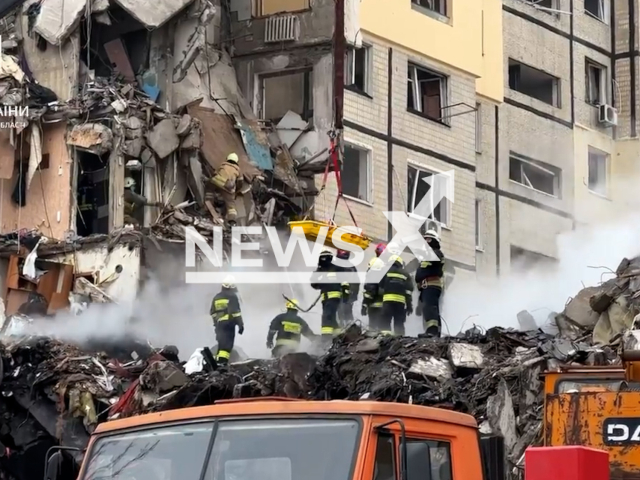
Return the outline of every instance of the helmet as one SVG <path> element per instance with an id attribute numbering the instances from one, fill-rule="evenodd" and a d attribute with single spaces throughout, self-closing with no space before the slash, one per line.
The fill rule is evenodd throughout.
<path id="1" fill-rule="evenodd" d="M 333 257 L 333 253 L 329 250 L 323 250 L 320 254 L 320 258 Z"/>
<path id="2" fill-rule="evenodd" d="M 396 255 L 396 256 L 401 254 L 400 246 L 397 244 L 393 242 L 392 242 L 388 244 L 387 248 L 392 255 Z"/>
<path id="3" fill-rule="evenodd" d="M 351 251 L 350 253 L 349 251 L 340 249 L 340 250 L 337 251 L 337 256 L 339 259 L 343 259 L 345 260 L 349 259 Z"/>
<path id="4" fill-rule="evenodd" d="M 230 153 L 227 157 L 227 162 L 238 164 L 239 160 L 238 155 L 235 153 Z"/>
<path id="5" fill-rule="evenodd" d="M 399 263 L 400 265 L 404 265 L 404 260 L 398 255 L 394 255 L 390 257 L 390 261 L 394 263 Z"/>
<path id="6" fill-rule="evenodd" d="M 383 261 L 379 258 L 372 258 L 369 265 L 370 270 L 381 270 L 383 269 L 385 265 Z"/>
<path id="7" fill-rule="evenodd" d="M 125 180 L 124 184 L 124 188 L 131 188 L 135 187 L 136 182 L 135 181 L 132 177 L 126 177 Z"/>
<path id="8" fill-rule="evenodd" d="M 380 244 L 376 245 L 375 252 L 378 257 L 382 254 L 386 247 L 387 246 L 383 243 L 378 243 Z"/>
<path id="9" fill-rule="evenodd" d="M 229 276 L 226 276 L 222 284 L 222 287 L 225 288 L 231 289 L 235 288 L 235 279 L 236 278 L 231 275 L 227 275 Z"/>
<path id="10" fill-rule="evenodd" d="M 286 308 L 289 310 L 298 310 L 299 306 L 298 301 L 294 299 L 290 299 L 287 301 Z"/>
<path id="11" fill-rule="evenodd" d="M 440 242 L 440 238 L 436 230 L 427 230 L 424 236 L 425 239 L 429 239 L 430 238 Z"/>

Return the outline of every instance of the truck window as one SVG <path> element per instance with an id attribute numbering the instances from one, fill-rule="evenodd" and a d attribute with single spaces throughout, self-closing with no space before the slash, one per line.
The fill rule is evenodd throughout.
<path id="1" fill-rule="evenodd" d="M 419 439 L 407 439 L 407 472 L 408 480 L 452 480 L 451 455 L 449 442 Z"/>
<path id="2" fill-rule="evenodd" d="M 392 436 L 382 434 L 378 436 L 376 448 L 374 474 L 374 480 L 395 480 L 396 470 L 394 459 L 394 440 Z"/>

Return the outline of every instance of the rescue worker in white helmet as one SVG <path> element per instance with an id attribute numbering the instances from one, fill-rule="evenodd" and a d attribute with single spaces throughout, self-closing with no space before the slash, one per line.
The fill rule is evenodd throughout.
<path id="1" fill-rule="evenodd" d="M 393 321 L 393 332 L 397 335 L 405 335 L 405 325 L 407 314 L 413 311 L 412 299 L 413 287 L 410 276 L 406 271 L 404 267 L 404 260 L 398 255 L 393 255 L 389 260 L 392 264 L 380 283 L 380 288 L 382 292 L 383 305 L 382 308 L 381 331 L 388 334 L 392 333 L 391 328 Z"/>
<path id="2" fill-rule="evenodd" d="M 338 274 L 341 270 L 338 266 L 333 264 L 333 255 L 329 250 L 324 250 L 320 255 L 316 271 L 312 274 L 311 281 L 311 287 L 321 292 L 322 310 L 321 339 L 324 346 L 328 346 L 334 336 L 340 333 L 337 316 L 339 308 L 343 298 L 343 287 L 339 281 Z"/>
<path id="3" fill-rule="evenodd" d="M 272 357 L 280 357 L 289 353 L 293 353 L 298 350 L 302 335 L 311 340 L 315 339 L 315 335 L 305 320 L 300 317 L 298 313 L 299 306 L 297 300 L 288 300 L 286 306 L 287 311 L 278 315 L 272 320 L 267 337 L 267 348 L 272 349 Z M 275 347 L 274 344 L 274 336 L 275 338 Z"/>
<path id="4" fill-rule="evenodd" d="M 234 226 L 237 220 L 236 199 L 237 191 L 242 188 L 242 176 L 238 165 L 239 159 L 237 153 L 230 153 L 227 157 L 225 162 L 221 165 L 214 176 L 209 180 L 219 194 L 225 206 L 225 218 L 229 226 Z"/>
<path id="5" fill-rule="evenodd" d="M 231 276 L 227 276 L 223 282 L 221 291 L 214 297 L 211 305 L 210 312 L 214 325 L 218 347 L 216 356 L 216 360 L 220 365 L 224 365 L 228 364 L 234 345 L 235 339 L 236 327 L 238 328 L 238 332 L 241 336 L 244 331 L 244 325 L 242 317 L 237 289 L 235 283 L 235 279 Z"/>
<path id="6" fill-rule="evenodd" d="M 133 216 L 138 208 L 149 207 L 162 207 L 165 205 L 161 202 L 149 202 L 144 196 L 139 194 L 134 191 L 136 184 L 135 180 L 131 177 L 126 177 L 124 185 L 124 224 L 128 224 L 136 226 L 139 226 L 139 221 Z"/>
<path id="7" fill-rule="evenodd" d="M 420 295 L 419 301 L 421 304 L 417 310 L 421 310 L 425 333 L 419 336 L 436 337 L 441 337 L 441 331 L 440 303 L 444 285 L 444 269 L 445 259 L 441 249 L 439 234 L 434 230 L 428 230 L 423 236 L 435 254 L 438 260 L 434 259 L 422 260 L 415 274 L 415 279 Z"/>

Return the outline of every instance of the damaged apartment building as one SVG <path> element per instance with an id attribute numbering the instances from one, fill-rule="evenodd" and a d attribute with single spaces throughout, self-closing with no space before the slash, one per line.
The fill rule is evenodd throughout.
<path id="1" fill-rule="evenodd" d="M 210 239 L 215 225 L 223 224 L 220 206 L 207 181 L 231 152 L 237 153 L 245 186 L 237 203 L 241 223 L 285 223 L 288 218 L 305 214 L 317 193 L 313 175 L 324 172 L 328 152 L 317 154 L 332 121 L 328 113 L 316 112 L 326 117 L 321 128 L 297 127 L 313 108 L 313 103 L 304 102 L 302 116 L 294 105 L 268 118 L 287 117 L 294 125 L 286 130 L 254 110 L 246 99 L 243 82 L 238 82 L 227 44 L 229 29 L 226 6 L 206 0 L 3 0 L 0 4 L 2 51 L 0 69 L 0 105 L 11 118 L 1 118 L 0 151 L 3 161 L 0 167 L 0 294 L 8 315 L 32 306 L 49 313 L 68 306 L 71 291 L 101 302 L 134 299 L 148 270 L 163 267 L 162 255 L 184 253 L 184 226 L 192 226 Z M 137 229 L 124 224 L 124 190 L 126 177 L 135 179 L 135 192 L 147 198 L 148 206 L 135 210 Z M 268 93 L 270 109 L 286 105 L 277 92 Z M 311 138 L 294 144 L 302 134 Z"/>

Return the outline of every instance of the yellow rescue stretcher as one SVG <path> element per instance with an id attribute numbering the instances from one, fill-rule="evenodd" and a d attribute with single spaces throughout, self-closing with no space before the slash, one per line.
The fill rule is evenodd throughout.
<path id="1" fill-rule="evenodd" d="M 292 232 L 295 227 L 301 227 L 307 240 L 315 242 L 320 236 L 321 229 L 324 227 L 328 228 L 327 234 L 324 241 L 325 246 L 338 249 L 338 247 L 334 245 L 332 240 L 333 233 L 340 227 L 332 223 L 310 220 L 291 221 L 288 224 Z M 372 240 L 363 234 L 347 233 L 343 233 L 341 237 L 342 241 L 358 246 L 364 250 L 371 244 Z"/>

